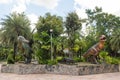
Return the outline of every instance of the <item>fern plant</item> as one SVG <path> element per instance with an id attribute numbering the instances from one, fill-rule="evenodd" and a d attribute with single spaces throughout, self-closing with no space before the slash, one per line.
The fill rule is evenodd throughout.
<path id="1" fill-rule="evenodd" d="M 99 56 L 100 58 L 100 63 L 115 64 L 119 64 L 119 60 L 116 58 L 109 56 L 109 53 L 105 51 L 101 51 Z"/>

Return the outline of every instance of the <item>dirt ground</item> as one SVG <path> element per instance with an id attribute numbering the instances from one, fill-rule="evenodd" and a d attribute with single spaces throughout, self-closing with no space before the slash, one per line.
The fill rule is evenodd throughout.
<path id="1" fill-rule="evenodd" d="M 0 73 L 0 80 L 120 80 L 120 72 L 115 72 L 117 73 L 111 73 L 99 74 L 91 75 L 77 76 L 66 75 L 62 75 L 48 74 L 35 74 L 21 75 L 6 73 Z"/>

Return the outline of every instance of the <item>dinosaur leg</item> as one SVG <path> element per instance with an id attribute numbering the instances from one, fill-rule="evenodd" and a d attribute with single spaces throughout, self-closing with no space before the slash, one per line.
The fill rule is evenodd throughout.
<path id="1" fill-rule="evenodd" d="M 93 56 L 94 63 L 93 61 L 94 64 L 99 64 L 96 56 Z"/>
<path id="2" fill-rule="evenodd" d="M 92 54 L 91 57 L 90 55 L 87 59 L 87 62 L 93 63 L 94 61 Z"/>
<path id="3" fill-rule="evenodd" d="M 89 62 L 93 64 L 98 64 L 98 62 L 96 58 L 97 57 L 92 55 L 87 58 L 87 62 Z"/>
<path id="4" fill-rule="evenodd" d="M 28 56 L 27 57 L 27 63 L 31 63 L 32 56 L 30 55 Z"/>
<path id="5" fill-rule="evenodd" d="M 90 56 L 86 58 L 87 63 L 88 62 L 91 62 L 91 56 Z"/>
<path id="6" fill-rule="evenodd" d="M 32 55 L 30 53 L 26 55 L 25 58 L 25 63 L 27 64 L 31 63 Z"/>

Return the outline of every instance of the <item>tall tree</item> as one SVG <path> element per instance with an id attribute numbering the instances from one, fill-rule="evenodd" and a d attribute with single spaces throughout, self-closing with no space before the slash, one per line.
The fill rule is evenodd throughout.
<path id="1" fill-rule="evenodd" d="M 114 30 L 120 26 L 120 23 L 119 25 L 120 18 L 115 16 L 115 15 L 110 14 L 103 12 L 102 13 L 102 8 L 95 7 L 95 9 L 93 10 L 87 9 L 86 12 L 88 16 L 88 22 L 89 26 L 94 28 L 94 31 L 97 36 L 103 34 L 108 35 L 106 36 L 110 36 Z"/>
<path id="2" fill-rule="evenodd" d="M 42 44 L 41 49 L 41 51 L 45 51 L 43 52 L 42 52 L 38 55 L 40 56 L 44 56 L 42 57 L 44 61 L 45 60 L 49 58 L 49 56 L 48 52 L 50 52 L 50 48 L 51 36 L 52 38 L 52 47 L 54 47 L 54 51 L 57 51 L 56 50 L 57 42 L 56 44 L 57 40 L 57 36 L 58 38 L 63 31 L 63 24 L 62 17 L 54 15 L 49 14 L 51 13 L 46 13 L 45 16 L 40 16 L 38 21 L 36 25 L 38 36 L 39 34 L 38 42 L 39 40 Z M 49 31 L 52 29 L 52 32 Z M 53 34 L 52 35 L 52 36 L 49 35 Z M 55 53 L 57 52 L 53 52 Z"/>
<path id="3" fill-rule="evenodd" d="M 69 46 L 68 44 L 68 46 L 71 48 L 75 47 L 74 46 L 75 39 L 75 35 L 77 32 L 78 34 L 82 27 L 82 21 L 75 12 L 71 12 L 70 14 L 69 12 L 66 18 L 65 24 L 66 32 L 68 35 L 69 40 L 68 38 L 69 43 L 68 41 Z"/>
<path id="4" fill-rule="evenodd" d="M 115 52 L 113 53 L 118 53 L 119 50 L 120 52 L 120 28 L 119 28 L 117 29 L 115 30 L 117 31 L 114 31 L 110 38 L 110 45 L 111 49 Z"/>
<path id="5" fill-rule="evenodd" d="M 23 37 L 29 38 L 30 32 L 30 21 L 29 20 L 24 13 L 18 14 L 20 13 L 15 13 L 15 12 L 11 14 L 6 16 L 6 18 L 2 19 L 2 23 L 1 21 L 2 27 L 0 31 L 1 34 L 0 35 L 2 43 L 7 44 L 5 45 L 13 46 L 14 50 L 14 59 L 15 57 L 17 43 L 16 40 L 17 42 L 17 37 L 20 35 L 25 36 Z"/>
<path id="6" fill-rule="evenodd" d="M 88 22 L 89 28 L 90 26 L 93 30 L 92 31 L 93 31 L 95 35 L 92 37 L 99 38 L 96 36 L 99 36 L 103 34 L 107 36 L 107 42 L 106 40 L 107 44 L 107 47 L 105 48 L 109 51 L 111 51 L 110 42 L 110 38 L 112 34 L 114 34 L 115 31 L 119 28 L 120 28 L 120 17 L 118 17 L 112 14 L 107 14 L 109 13 L 102 12 L 102 8 L 94 7 L 96 8 L 92 10 L 88 9 L 87 8 L 86 12 L 88 16 Z M 91 29 L 89 29 L 89 30 L 91 33 Z"/>

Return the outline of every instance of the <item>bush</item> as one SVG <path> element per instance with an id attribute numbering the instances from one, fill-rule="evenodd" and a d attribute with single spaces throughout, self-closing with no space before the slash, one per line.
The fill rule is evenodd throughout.
<path id="1" fill-rule="evenodd" d="M 108 54 L 108 52 L 103 51 L 101 52 L 100 53 L 99 57 L 100 55 L 100 60 L 101 64 L 103 62 L 110 64 L 119 64 L 119 60 L 116 58 L 110 57 Z"/>
<path id="2" fill-rule="evenodd" d="M 3 47 L 0 47 L 0 60 L 3 61 L 1 60 L 6 60 L 8 56 L 9 51 L 10 50 Z"/>
<path id="3" fill-rule="evenodd" d="M 54 65 L 58 63 L 57 60 L 48 60 L 48 65 Z"/>
<path id="4" fill-rule="evenodd" d="M 11 49 L 8 55 L 7 59 L 7 63 L 10 64 L 14 64 L 13 53 L 13 49 Z"/>
<path id="5" fill-rule="evenodd" d="M 49 59 L 50 59 L 49 55 L 49 51 L 47 51 L 43 49 L 38 49 L 40 50 L 36 51 L 35 56 L 38 61 L 39 64 L 47 64 Z"/>
<path id="6" fill-rule="evenodd" d="M 118 59 L 114 58 L 112 58 L 112 60 L 111 64 L 119 64 L 120 63 Z"/>
<path id="7" fill-rule="evenodd" d="M 56 59 L 58 62 L 62 60 L 64 58 L 62 57 L 57 57 Z"/>
<path id="8" fill-rule="evenodd" d="M 78 57 L 74 57 L 74 61 L 76 62 L 80 62 L 82 60 Z"/>
<path id="9" fill-rule="evenodd" d="M 15 57 L 15 61 L 17 62 L 22 61 L 24 61 L 24 57 L 22 53 L 18 53 Z"/>

